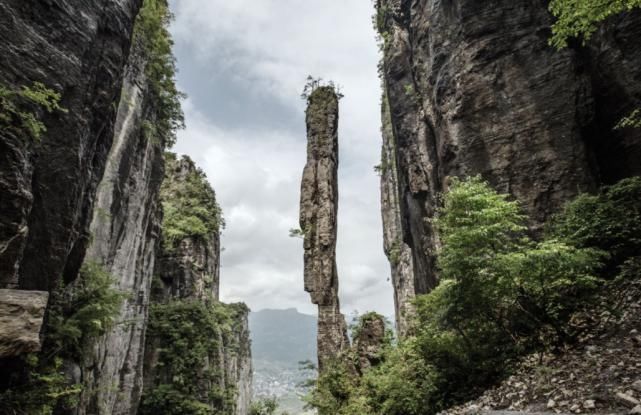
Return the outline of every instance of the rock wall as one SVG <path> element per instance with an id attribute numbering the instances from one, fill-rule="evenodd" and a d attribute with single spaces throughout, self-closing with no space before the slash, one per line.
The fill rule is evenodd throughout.
<path id="1" fill-rule="evenodd" d="M 306 113 L 307 135 L 307 161 L 302 176 L 300 210 L 300 224 L 304 237 L 304 289 L 310 293 L 312 303 L 318 305 L 318 353 L 319 371 L 332 358 L 336 356 L 349 345 L 344 317 L 341 313 L 338 296 L 338 278 L 336 264 L 336 249 L 338 192 L 337 170 L 338 166 L 338 97 L 333 88 L 320 86 L 309 95 Z"/>
<path id="2" fill-rule="evenodd" d="M 148 93 L 149 83 L 145 72 L 146 58 L 142 42 L 139 37 L 132 48 L 118 109 L 113 144 L 108 156 L 105 171 L 97 191 L 90 230 L 92 240 L 87 250 L 85 261 L 98 263 L 116 279 L 120 290 L 129 294 L 118 317 L 119 324 L 95 345 L 93 354 L 80 370 L 81 378 L 74 381 L 84 384 L 78 414 L 135 414 L 142 389 L 143 352 L 150 290 L 160 229 L 160 207 L 158 199 L 164 164 L 162 139 L 145 134 L 144 123 L 153 123 L 156 117 L 155 106 Z"/>
<path id="3" fill-rule="evenodd" d="M 113 138 L 116 110 L 114 104 L 118 102 L 134 21 L 142 0 L 102 1 L 92 0 L 38 1 L 4 0 L 0 2 L 0 37 L 4 40 L 0 45 L 0 84 L 14 90 L 38 82 L 61 94 L 61 104 L 67 111 L 41 115 L 47 130 L 38 141 L 18 135 L 7 129 L 0 130 L 0 239 L 0 284 L 5 287 L 18 287 L 31 290 L 50 290 L 63 276 L 66 281 L 74 280 L 81 265 L 90 238 L 89 227 L 96 188 L 103 173 Z"/>
<path id="4" fill-rule="evenodd" d="M 179 157 L 171 153 L 166 153 L 166 172 L 161 194 L 166 216 L 163 222 L 163 234 L 162 247 L 158 252 L 151 298 L 151 302 L 156 311 L 151 315 L 149 324 L 154 328 L 148 335 L 145 349 L 144 380 L 144 392 L 146 397 L 153 396 L 154 391 L 169 387 L 182 392 L 189 401 L 203 403 L 220 414 L 246 415 L 249 410 L 251 395 L 252 369 L 248 319 L 249 309 L 243 304 L 223 304 L 218 301 L 220 252 L 220 229 L 222 218 L 218 217 L 219 223 L 205 234 L 190 234 L 188 229 L 173 228 L 182 221 L 174 222 L 172 218 L 181 217 L 191 223 L 203 219 L 196 216 L 187 219 L 190 214 L 200 210 L 188 211 L 181 208 L 202 203 L 217 207 L 214 192 L 208 184 L 204 175 L 187 156 Z M 198 357 L 199 361 L 196 368 L 178 371 L 176 366 L 166 363 L 168 356 L 163 356 L 163 348 L 167 347 L 168 332 L 164 331 L 163 322 L 154 321 L 155 316 L 167 315 L 162 310 L 174 306 L 176 310 L 193 312 L 208 319 L 202 327 L 210 332 L 214 338 L 206 340 L 212 347 Z M 202 344 L 194 337 L 182 337 L 188 348 L 197 348 Z M 144 396 L 142 414 L 153 412 L 157 407 L 145 404 Z M 182 385 L 176 386 L 178 377 L 187 382 L 190 393 L 185 393 Z M 172 330 L 178 325 L 191 325 L 190 321 L 182 319 L 170 324 Z M 174 239 L 169 235 L 182 235 Z"/>
<path id="5" fill-rule="evenodd" d="M 514 195 L 533 219 L 532 228 L 536 233 L 543 222 L 565 202 L 579 192 L 593 190 L 597 184 L 640 173 L 638 159 L 641 143 L 639 130 L 611 131 L 617 120 L 641 105 L 638 68 L 641 63 L 641 53 L 636 46 L 641 38 L 639 12 L 612 19 L 586 48 L 578 47 L 557 51 L 548 45 L 552 20 L 545 1 L 495 0 L 488 3 L 469 0 L 378 0 L 377 5 L 377 24 L 383 40 L 382 75 L 390 119 L 385 121 L 383 162 L 393 171 L 382 176 L 384 226 L 388 256 L 398 245 L 398 265 L 392 264 L 399 326 L 403 331 L 403 304 L 415 294 L 428 292 L 439 281 L 434 259 L 438 240 L 430 221 L 438 205 L 438 194 L 447 189 L 449 177 L 480 174 L 499 190 Z M 411 254 L 411 261 L 403 261 Z"/>

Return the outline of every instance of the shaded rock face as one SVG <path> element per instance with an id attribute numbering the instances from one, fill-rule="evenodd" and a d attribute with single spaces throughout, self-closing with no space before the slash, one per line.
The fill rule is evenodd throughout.
<path id="1" fill-rule="evenodd" d="M 438 239 L 430 221 L 438 205 L 438 194 L 446 190 L 450 177 L 480 174 L 501 192 L 508 192 L 516 197 L 533 220 L 532 225 L 534 231 L 565 202 L 580 192 L 592 190 L 601 182 L 610 182 L 639 172 L 638 153 L 641 143 L 639 130 L 611 131 L 619 119 L 641 104 L 638 79 L 641 57 L 637 47 L 640 37 L 638 12 L 614 21 L 615 28 L 600 32 L 587 48 L 557 51 L 547 44 L 552 20 L 545 2 L 494 0 L 490 4 L 465 0 L 378 0 L 378 27 L 385 40 L 382 73 L 389 111 L 389 125 L 385 126 L 383 160 L 390 158 L 391 173 L 382 175 L 383 203 L 387 253 L 391 250 L 389 241 L 398 241 L 401 272 L 392 266 L 400 331 L 404 331 L 403 307 L 408 297 L 431 290 L 438 281 L 435 260 Z M 411 262 L 402 260 L 410 254 Z M 617 28 L 625 28 L 624 35 Z"/>
<path id="2" fill-rule="evenodd" d="M 15 89 L 38 81 L 61 94 L 61 104 L 67 111 L 45 115 L 43 121 L 47 129 L 39 142 L 3 129 L 0 134 L 0 210 L 3 214 L 0 220 L 0 284 L 5 287 L 17 287 L 33 290 L 50 290 L 63 276 L 68 282 L 76 277 L 89 241 L 89 227 L 97 184 L 102 176 L 112 141 L 116 111 L 113 103 L 118 101 L 135 17 L 142 0 L 127 0 L 103 2 L 74 0 L 37 2 L 17 0 L 7 0 L 0 3 L 0 62 L 0 84 Z"/>
<path id="3" fill-rule="evenodd" d="M 217 321 L 216 346 L 203 355 L 200 367 L 206 371 L 217 373 L 215 385 L 209 379 L 201 380 L 195 373 L 191 382 L 198 383 L 193 389 L 198 391 L 191 398 L 208 404 L 216 413 L 240 415 L 247 415 L 251 401 L 252 371 L 248 316 L 250 310 L 243 304 L 224 304 L 219 302 L 220 232 L 216 230 L 205 235 L 193 236 L 188 234 L 179 240 L 168 241 L 164 234 L 155 265 L 155 277 L 151 294 L 151 306 L 160 306 L 178 302 L 185 304 L 199 302 L 208 307 L 216 307 L 229 316 L 229 321 Z M 216 205 L 214 193 L 191 159 L 186 156 L 178 157 L 174 154 L 166 153 L 165 177 L 161 192 L 161 199 L 163 203 L 168 199 L 185 196 L 184 188 L 193 180 L 203 181 L 207 193 L 203 198 L 214 198 L 212 205 Z M 144 393 L 148 394 L 160 385 L 172 383 L 176 374 L 159 364 L 161 357 L 161 340 L 149 334 L 144 351 Z M 232 405 L 228 406 L 210 398 L 214 385 L 220 392 L 233 393 Z M 228 323 L 232 326 L 228 329 L 221 327 Z M 165 223 L 162 231 L 167 232 Z M 182 339 L 189 344 L 190 339 Z"/>
<path id="4" fill-rule="evenodd" d="M 122 307 L 118 321 L 130 323 L 117 325 L 95 345 L 91 359 L 80 369 L 84 388 L 78 414 L 124 414 L 135 413 L 142 390 L 143 351 L 151 283 L 160 231 L 160 211 L 158 197 L 163 175 L 163 145 L 161 140 L 146 135 L 142 123 L 154 121 L 155 111 L 147 93 L 148 83 L 145 73 L 145 55 L 141 42 L 133 44 L 117 114 L 113 143 L 107 159 L 105 171 L 97 190 L 90 230 L 92 241 L 87 250 L 86 261 L 100 263 L 116 280 L 120 290 L 129 294 Z"/>
<path id="5" fill-rule="evenodd" d="M 40 332 L 44 318 L 49 292 L 6 289 L 0 289 L 0 358 L 13 357 L 39 351 L 41 347 Z"/>
<path id="6" fill-rule="evenodd" d="M 338 162 L 338 97 L 332 87 L 319 87 L 310 94 L 306 113 L 307 135 L 307 162 L 304 168 L 301 187 L 300 218 L 300 225 L 304 235 L 304 283 L 305 291 L 309 292 L 313 303 L 318 305 L 318 358 L 320 371 L 328 360 L 336 356 L 349 344 L 344 317 L 340 312 L 338 293 L 338 278 L 335 258 L 337 226 L 338 190 L 337 174 Z"/>

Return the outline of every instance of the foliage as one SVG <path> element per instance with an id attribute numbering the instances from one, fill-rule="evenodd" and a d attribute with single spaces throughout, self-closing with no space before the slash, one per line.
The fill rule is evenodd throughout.
<path id="1" fill-rule="evenodd" d="M 299 228 L 290 228 L 289 233 L 289 237 L 295 238 L 299 238 L 304 239 L 305 235 L 305 231 Z"/>
<path id="2" fill-rule="evenodd" d="M 443 244 L 438 253 L 441 281 L 433 291 L 416 299 L 415 336 L 404 339 L 396 347 L 390 342 L 384 348 L 380 364 L 369 369 L 359 378 L 350 367 L 349 356 L 329 366 L 319 377 L 307 402 L 322 414 L 432 414 L 453 404 L 470 398 L 510 372 L 510 363 L 525 353 L 556 347 L 573 340 L 578 333 L 571 322 L 574 314 L 592 306 L 597 287 L 605 284 L 600 273 L 605 255 L 603 250 L 639 252 L 635 238 L 626 231 L 629 226 L 638 236 L 638 179 L 629 179 L 606 189 L 598 196 L 581 196 L 570 204 L 542 240 L 534 241 L 528 236 L 525 217 L 517 203 L 498 193 L 478 177 L 462 180 L 454 180 L 434 223 Z M 639 262 L 637 258 L 628 260 L 621 268 L 621 279 L 638 274 Z"/>
<path id="3" fill-rule="evenodd" d="M 156 379 L 156 386 L 142 397 L 141 414 L 207 415 L 233 412 L 235 393 L 233 384 L 219 385 L 224 378 L 222 362 L 217 362 L 216 358 L 220 340 L 230 342 L 232 330 L 239 313 L 247 308 L 243 305 L 226 305 L 219 303 L 208 304 L 195 300 L 178 300 L 165 304 L 156 304 L 151 307 L 148 330 L 148 338 L 159 350 Z M 228 350 L 239 349 L 238 345 L 226 344 Z M 205 361 L 209 361 L 209 367 L 204 367 Z"/>
<path id="4" fill-rule="evenodd" d="M 81 391 L 80 385 L 70 385 L 67 380 L 62 367 L 62 359 L 56 357 L 47 364 L 42 364 L 38 356 L 34 354 L 29 354 L 24 359 L 27 374 L 25 382 L 19 385 L 10 387 L 0 393 L 0 407 L 9 415 L 52 415 L 55 408 L 70 409 L 76 407 L 78 396 Z"/>
<path id="5" fill-rule="evenodd" d="M 145 70 L 150 83 L 150 98 L 154 105 L 156 116 L 154 124 L 148 124 L 163 141 L 166 146 L 171 147 L 176 142 L 176 131 L 184 127 L 184 116 L 181 106 L 181 101 L 185 96 L 182 92 L 178 91 L 175 80 L 176 70 L 175 59 L 172 52 L 173 44 L 168 28 L 170 22 L 173 16 L 169 10 L 167 0 L 144 0 L 143 6 L 138 15 L 134 30 L 134 42 L 141 42 L 145 51 L 146 63 Z"/>
<path id="6" fill-rule="evenodd" d="M 550 236 L 565 240 L 568 243 L 581 247 L 595 247 L 606 251 L 611 255 L 610 263 L 615 266 L 622 263 L 625 259 L 641 252 L 641 177 L 631 177 L 623 180 L 614 185 L 605 187 L 596 195 L 582 194 L 566 205 L 562 212 L 554 218 L 549 230 Z"/>
<path id="7" fill-rule="evenodd" d="M 314 92 L 320 89 L 325 90 L 332 93 L 336 95 L 339 100 L 345 96 L 341 92 L 341 87 L 332 81 L 325 83 L 322 78 L 315 78 L 309 74 L 308 76 L 303 91 L 301 94 L 301 98 L 309 103 L 310 98 Z"/>
<path id="8" fill-rule="evenodd" d="M 249 410 L 249 415 L 275 415 L 278 405 L 275 398 L 267 398 L 254 402 L 253 401 Z"/>
<path id="9" fill-rule="evenodd" d="M 111 275 L 103 269 L 101 265 L 94 262 L 88 262 L 83 265 L 76 280 L 64 293 L 60 292 L 54 294 L 50 307 L 47 339 L 53 346 L 55 351 L 67 357 L 82 358 L 84 352 L 96 339 L 104 334 L 115 324 L 123 301 L 127 297 L 124 293 L 113 287 L 115 281 Z"/>
<path id="10" fill-rule="evenodd" d="M 35 141 L 39 141 L 43 133 L 46 132 L 46 127 L 42 121 L 41 116 L 42 112 L 52 113 L 56 111 L 67 112 L 67 110 L 61 107 L 59 104 L 61 98 L 60 94 L 48 88 L 43 84 L 35 81 L 31 87 L 25 86 L 18 90 L 12 90 L 4 86 L 0 86 L 0 126 L 9 130 L 20 136 L 26 135 Z"/>
<path id="11" fill-rule="evenodd" d="M 641 128 L 641 109 L 634 109 L 630 114 L 619 121 L 615 127 L 615 129 L 632 128 Z"/>
<path id="12" fill-rule="evenodd" d="M 194 168 L 184 177 L 179 177 L 173 174 L 176 158 L 175 154 L 166 152 L 167 172 L 161 188 L 161 195 L 164 213 L 162 229 L 166 249 L 170 250 L 174 248 L 176 244 L 186 237 L 204 238 L 210 235 L 218 233 L 224 225 L 221 209 L 216 200 L 215 193 L 207 181 L 205 173 L 201 170 Z"/>
<path id="13" fill-rule="evenodd" d="M 38 355 L 34 354 L 28 355 L 25 359 L 26 370 L 22 379 L 20 376 L 11 382 L 12 386 L 0 394 L 0 408 L 12 408 L 12 414 L 46 415 L 52 414 L 55 408 L 74 408 L 81 390 L 81 385 L 70 384 L 63 369 L 63 359 L 82 360 L 85 353 L 95 340 L 115 324 L 124 295 L 113 287 L 113 278 L 98 263 L 86 263 L 81 269 L 78 277 L 74 283 L 65 289 L 60 288 L 51 294 L 43 351 Z"/>
<path id="14" fill-rule="evenodd" d="M 569 38 L 581 38 L 585 43 L 597 29 L 597 25 L 611 16 L 637 8 L 641 7 L 641 0 L 551 0 L 549 7 L 550 11 L 558 18 L 552 27 L 553 35 L 549 42 L 558 49 L 566 47 Z"/>

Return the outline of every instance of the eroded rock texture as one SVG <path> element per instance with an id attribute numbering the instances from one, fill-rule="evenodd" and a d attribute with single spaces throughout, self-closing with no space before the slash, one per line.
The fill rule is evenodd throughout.
<path id="1" fill-rule="evenodd" d="M 154 123 L 156 115 L 155 106 L 147 91 L 150 86 L 145 73 L 146 57 L 140 38 L 133 46 L 126 72 L 116 120 L 113 143 L 107 159 L 105 171 L 97 190 L 90 230 L 92 241 L 87 250 L 85 261 L 99 263 L 115 278 L 121 291 L 129 294 L 122 307 L 118 320 L 128 324 L 118 324 L 95 345 L 92 356 L 81 368 L 81 379 L 75 379 L 85 387 L 77 413 L 104 414 L 126 414 L 135 413 L 142 390 L 142 376 L 144 337 L 147 321 L 149 296 L 160 229 L 160 211 L 158 197 L 163 175 L 163 141 L 145 133 L 144 123 Z"/>
<path id="2" fill-rule="evenodd" d="M 192 228 L 182 227 L 183 223 L 207 222 L 206 217 L 197 216 L 205 206 L 218 210 L 214 192 L 203 174 L 187 156 L 178 157 L 171 153 L 166 153 L 166 171 L 161 193 L 164 209 L 162 246 L 158 253 L 151 297 L 151 313 L 145 351 L 143 413 L 156 413 L 156 407 L 148 403 L 172 391 L 179 391 L 186 400 L 203 403 L 219 414 L 247 415 L 251 399 L 252 368 L 248 320 L 249 309 L 243 304 L 224 304 L 219 302 L 220 227 L 222 219 L 216 211 L 217 221 L 203 234 L 188 233 Z M 175 350 L 171 349 L 173 340 L 183 342 L 189 350 L 194 350 L 206 343 L 207 350 L 195 357 L 198 361 L 195 367 L 180 368 L 173 363 Z M 196 331 L 205 330 L 208 338 L 197 338 L 189 329 L 193 323 Z M 178 340 L 175 336 L 177 331 L 185 334 Z M 187 210 L 187 206 L 197 208 Z"/>
<path id="3" fill-rule="evenodd" d="M 1 286 L 48 291 L 63 277 L 68 281 L 74 279 L 82 262 L 88 242 L 94 197 L 112 142 L 117 103 L 121 89 L 124 68 L 128 55 L 133 24 L 142 0 L 101 1 L 93 0 L 40 1 L 2 0 L 0 6 L 0 85 L 13 89 L 30 86 L 37 81 L 62 94 L 61 105 L 68 111 L 42 115 L 46 130 L 39 142 L 6 129 L 0 130 L 0 245 L 0 282 Z"/>
<path id="4" fill-rule="evenodd" d="M 39 351 L 41 347 L 40 333 L 44 317 L 49 294 L 44 291 L 32 291 L 8 289 L 0 289 L 0 358 L 12 357 Z"/>
<path id="5" fill-rule="evenodd" d="M 581 191 L 589 191 L 602 182 L 610 182 L 639 172 L 640 130 L 629 130 L 613 132 L 612 128 L 619 119 L 641 105 L 639 86 L 641 52 L 637 46 L 641 38 L 639 12 L 612 19 L 588 46 L 557 51 L 548 45 L 552 20 L 545 2 L 496 0 L 489 2 L 466 0 L 379 0 L 377 22 L 384 41 L 382 73 L 389 111 L 389 124 L 385 127 L 383 161 L 392 172 L 382 174 L 383 204 L 387 253 L 397 243 L 402 273 L 391 255 L 399 327 L 403 331 L 403 305 L 408 297 L 429 291 L 438 281 L 434 257 L 438 241 L 430 221 L 438 204 L 438 194 L 446 189 L 450 177 L 480 174 L 499 190 L 514 195 L 533 219 L 532 228 L 536 232 L 544 221 L 565 202 Z M 410 252 L 412 261 L 402 261 Z"/>
<path id="6" fill-rule="evenodd" d="M 305 291 L 309 292 L 313 303 L 318 305 L 318 360 L 320 371 L 329 359 L 336 357 L 349 344 L 344 316 L 341 314 L 338 296 L 338 278 L 335 258 L 337 226 L 338 190 L 337 174 L 338 162 L 338 97 L 332 87 L 319 87 L 310 94 L 306 113 L 307 135 L 307 162 L 302 175 L 300 213 L 300 225 L 304 235 L 304 283 Z"/>
<path id="7" fill-rule="evenodd" d="M 371 313 L 361 318 L 359 330 L 355 334 L 352 348 L 357 356 L 358 362 L 357 369 L 359 374 L 363 374 L 367 369 L 380 363 L 384 346 L 386 342 L 386 329 L 385 319 L 380 315 Z"/>

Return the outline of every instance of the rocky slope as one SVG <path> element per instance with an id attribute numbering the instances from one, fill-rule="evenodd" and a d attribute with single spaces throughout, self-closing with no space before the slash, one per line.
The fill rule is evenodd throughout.
<path id="1" fill-rule="evenodd" d="M 384 56 L 381 67 L 385 96 L 383 106 L 384 141 L 381 171 L 386 251 L 392 264 L 392 276 L 396 293 L 398 325 L 403 333 L 407 299 L 418 293 L 428 292 L 438 281 L 434 258 L 438 240 L 430 221 L 439 202 L 438 195 L 447 188 L 450 177 L 480 174 L 499 190 L 514 195 L 533 219 L 532 227 L 534 231 L 565 202 L 579 192 L 594 189 L 599 183 L 611 183 L 621 178 L 641 173 L 638 157 L 641 150 L 639 129 L 611 130 L 617 121 L 641 104 L 638 78 L 641 54 L 636 45 L 641 37 L 641 14 L 637 12 L 611 19 L 586 47 L 577 47 L 558 51 L 548 45 L 552 20 L 544 2 L 498 0 L 488 3 L 460 0 L 447 1 L 423 0 L 378 0 L 376 22 L 381 35 Z"/>
<path id="2" fill-rule="evenodd" d="M 318 333 L 317 342 L 318 366 L 321 371 L 328 361 L 336 356 L 349 345 L 345 320 L 340 311 L 338 295 L 338 279 L 336 263 L 336 249 L 338 194 L 337 170 L 338 166 L 338 97 L 333 87 L 321 86 L 310 93 L 306 113 L 307 135 L 307 162 L 302 175 L 300 210 L 300 224 L 304 237 L 304 288 L 310 295 L 313 303 L 318 305 Z"/>
<path id="3" fill-rule="evenodd" d="M 252 370 L 248 318 L 249 311 L 244 304 L 224 305 L 218 301 L 221 215 L 213 191 L 208 184 L 204 175 L 187 156 L 181 158 L 167 152 L 165 178 L 161 193 L 165 213 L 162 246 L 158 254 L 151 298 L 150 328 L 145 349 L 144 392 L 141 413 L 155 413 L 164 409 L 168 410 L 165 394 L 169 395 L 171 391 L 182 395 L 182 402 L 195 405 L 201 403 L 216 413 L 247 415 L 251 398 Z M 211 212 L 213 208 L 215 215 L 201 234 L 198 227 L 183 227 L 185 223 L 207 223 L 208 217 L 200 216 L 200 212 Z M 184 342 L 186 349 L 179 349 L 175 341 Z M 196 209 L 187 211 L 186 205 Z"/>

